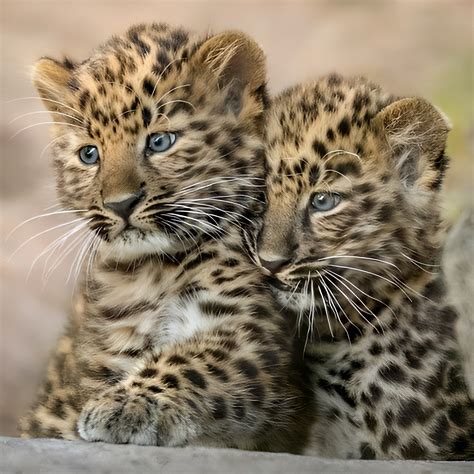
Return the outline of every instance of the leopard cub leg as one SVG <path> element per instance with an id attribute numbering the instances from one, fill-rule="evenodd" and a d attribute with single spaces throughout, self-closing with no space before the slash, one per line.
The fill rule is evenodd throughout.
<path id="1" fill-rule="evenodd" d="M 286 427 L 295 413 L 299 398 L 291 384 L 287 381 L 289 370 L 288 361 L 278 361 L 278 355 L 248 339 L 248 334 L 244 333 L 240 339 L 229 334 L 228 340 L 220 334 L 206 334 L 192 344 L 178 346 L 158 356 L 137 373 L 88 401 L 79 418 L 78 429 L 82 438 L 87 440 L 150 445 L 179 446 L 193 441 L 252 449 L 280 424 Z M 234 350 L 236 345 L 240 347 L 239 351 Z"/>

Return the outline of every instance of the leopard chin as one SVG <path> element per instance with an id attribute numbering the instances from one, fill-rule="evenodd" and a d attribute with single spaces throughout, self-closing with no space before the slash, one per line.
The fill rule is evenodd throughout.
<path id="1" fill-rule="evenodd" d="M 182 246 L 169 236 L 162 232 L 157 231 L 153 232 L 146 232 L 140 229 L 130 227 L 125 229 L 109 241 L 104 241 L 102 245 L 105 254 L 109 253 L 115 257 L 120 259 L 127 260 L 135 259 L 147 255 L 157 255 L 164 254 L 171 255 L 181 250 Z"/>

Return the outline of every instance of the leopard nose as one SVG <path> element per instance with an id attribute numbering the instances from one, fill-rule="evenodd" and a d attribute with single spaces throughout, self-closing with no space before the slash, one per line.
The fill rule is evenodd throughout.
<path id="1" fill-rule="evenodd" d="M 280 270 L 287 264 L 289 263 L 291 259 L 283 258 L 276 259 L 272 260 L 266 260 L 261 258 L 259 259 L 261 264 L 261 265 L 273 274 L 277 273 Z"/>
<path id="2" fill-rule="evenodd" d="M 131 194 L 119 200 L 110 202 L 104 202 L 104 207 L 111 210 L 116 214 L 121 217 L 126 221 L 130 216 L 133 211 L 137 205 L 142 199 L 145 193 L 141 192 L 139 193 Z"/>

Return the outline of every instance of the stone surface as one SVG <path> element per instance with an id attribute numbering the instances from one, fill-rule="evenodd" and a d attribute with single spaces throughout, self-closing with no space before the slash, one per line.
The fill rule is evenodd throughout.
<path id="1" fill-rule="evenodd" d="M 343 461 L 291 455 L 241 451 L 229 449 L 217 449 L 190 447 L 186 448 L 169 448 L 123 445 L 42 439 L 34 440 L 0 437 L 0 474 L 62 474 L 79 473 L 110 474 L 129 473 L 146 474 L 150 473 L 171 474 L 191 473 L 196 474 L 238 474 L 242 473 L 289 474 L 323 473 L 388 474 L 429 474 L 470 473 L 474 472 L 474 462 L 427 462 L 405 461 Z"/>

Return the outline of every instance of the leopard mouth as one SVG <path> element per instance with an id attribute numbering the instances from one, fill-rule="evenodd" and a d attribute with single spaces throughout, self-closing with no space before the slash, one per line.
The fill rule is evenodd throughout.
<path id="1" fill-rule="evenodd" d="M 267 278 L 267 282 L 273 287 L 278 290 L 285 292 L 290 292 L 294 290 L 294 286 L 284 282 L 277 277 L 275 276 L 268 276 Z"/>

